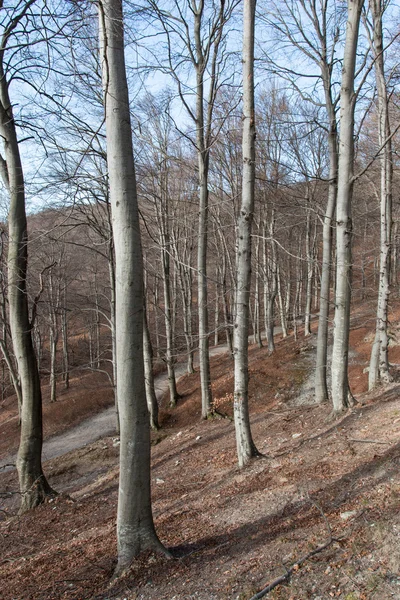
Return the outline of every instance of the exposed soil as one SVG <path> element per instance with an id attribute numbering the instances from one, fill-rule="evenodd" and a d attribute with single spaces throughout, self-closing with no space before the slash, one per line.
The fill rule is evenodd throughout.
<path id="1" fill-rule="evenodd" d="M 0 474 L 2 505 L 0 574 L 3 600 L 99 599 L 156 600 L 247 600 L 302 556 L 332 538 L 332 544 L 295 570 L 289 584 L 273 589 L 268 598 L 299 600 L 340 598 L 350 600 L 400 598 L 400 442 L 400 406 L 397 367 L 392 368 L 396 380 L 387 389 L 367 394 L 367 368 L 374 323 L 363 311 L 355 312 L 352 320 L 351 387 L 360 404 L 337 421 L 330 420 L 330 405 L 316 406 L 313 401 L 310 380 L 315 338 L 278 340 L 277 351 L 269 357 L 265 348 L 250 348 L 250 404 L 254 439 L 264 456 L 240 472 L 236 465 L 234 427 L 232 421 L 232 361 L 226 354 L 213 359 L 213 394 L 220 417 L 201 422 L 198 373 L 181 377 L 178 388 L 183 398 L 175 410 L 166 409 L 167 399 L 163 400 L 161 411 L 162 430 L 153 434 L 153 503 L 156 527 L 162 541 L 175 552 L 176 561 L 150 554 L 141 557 L 124 577 L 111 581 L 116 555 L 115 525 L 118 469 L 118 441 L 110 436 L 46 462 L 44 467 L 52 486 L 62 493 L 58 498 L 20 517 L 16 513 L 18 498 L 15 471 Z M 87 376 L 84 390 L 74 385 L 75 403 L 66 393 L 65 400 L 44 407 L 47 432 L 62 431 L 112 402 L 111 390 Z M 9 425 L 15 418 L 10 398 L 0 412 L 0 451 L 16 449 L 18 429 Z M 400 363 L 397 331 L 394 326 L 390 362 Z"/>

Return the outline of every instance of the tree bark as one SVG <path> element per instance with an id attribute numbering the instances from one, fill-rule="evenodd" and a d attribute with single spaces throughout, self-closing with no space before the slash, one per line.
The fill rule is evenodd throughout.
<path id="1" fill-rule="evenodd" d="M 369 390 L 373 389 L 380 381 L 386 383 L 392 380 L 389 371 L 388 347 L 389 343 L 388 334 L 388 310 L 390 287 L 391 241 L 392 215 L 392 178 L 393 173 L 392 158 L 392 147 L 390 139 L 390 129 L 387 90 L 385 75 L 382 21 L 384 9 L 382 0 L 369 0 L 373 23 L 373 36 L 372 43 L 375 60 L 375 75 L 377 90 L 378 140 L 379 148 L 382 148 L 380 156 L 380 261 L 377 310 L 376 333 L 371 355 L 369 374 Z"/>
<path id="2" fill-rule="evenodd" d="M 338 152 L 337 141 L 337 123 L 332 101 L 329 82 L 327 93 L 327 106 L 330 117 L 330 128 L 328 140 L 329 154 L 329 180 L 328 199 L 323 224 L 323 243 L 321 277 L 320 298 L 316 358 L 315 389 L 315 396 L 318 403 L 326 402 L 329 398 L 327 380 L 328 344 L 329 326 L 330 290 L 333 234 L 334 217 L 336 208 L 337 188 Z"/>
<path id="3" fill-rule="evenodd" d="M 337 213 L 336 229 L 337 231 L 336 284 L 333 351 L 332 358 L 332 392 L 333 410 L 336 414 L 341 412 L 349 406 L 348 362 L 350 319 L 351 285 L 352 259 L 351 253 L 352 235 L 351 205 L 354 182 L 353 178 L 354 164 L 354 114 L 356 98 L 354 91 L 355 68 L 360 18 L 364 0 L 348 0 L 348 16 L 342 73 L 340 117 L 339 153 L 338 174 Z"/>
<path id="4" fill-rule="evenodd" d="M 234 418 L 236 434 L 237 452 L 239 467 L 245 466 L 251 458 L 259 454 L 252 439 L 248 403 L 248 383 L 249 379 L 248 364 L 249 307 L 250 299 L 251 269 L 251 232 L 254 209 L 255 181 L 255 138 L 256 134 L 255 123 L 254 96 L 254 56 L 255 0 L 244 0 L 243 5 L 244 22 L 243 27 L 243 140 L 242 144 L 243 158 L 243 175 L 242 198 L 238 221 L 237 232 L 238 243 L 237 252 L 237 279 L 235 321 L 234 332 Z"/>
<path id="5" fill-rule="evenodd" d="M 150 420 L 150 426 L 153 430 L 157 430 L 160 428 L 158 418 L 158 403 L 155 391 L 153 368 L 153 353 L 147 319 L 146 308 L 144 308 L 143 320 L 143 344 L 144 366 L 146 397 Z"/>
<path id="6" fill-rule="evenodd" d="M 67 304 L 67 297 L 66 284 L 64 284 L 63 297 L 63 303 L 61 317 L 61 327 L 62 341 L 63 363 L 63 378 L 65 389 L 69 389 L 70 379 L 69 351 L 68 336 Z"/>
<path id="7" fill-rule="evenodd" d="M 99 7 L 100 43 L 106 122 L 107 155 L 116 261 L 116 332 L 117 354 L 117 391 L 121 429 L 120 466 L 117 524 L 118 558 L 117 574 L 126 569 L 140 552 L 147 549 L 166 551 L 156 535 L 152 514 L 150 484 L 150 439 L 149 418 L 146 400 L 143 355 L 143 271 L 135 171 L 133 155 L 129 102 L 124 53 L 122 0 L 100 0 Z"/>
<path id="8" fill-rule="evenodd" d="M 0 66 L 0 134 L 4 141 L 5 159 L 1 158 L 6 167 L 5 183 L 10 197 L 10 205 L 8 219 L 9 227 L 8 274 L 10 324 L 12 341 L 18 367 L 22 395 L 20 444 L 17 459 L 17 467 L 21 496 L 21 513 L 42 503 L 46 496 L 54 493 L 43 474 L 41 460 L 43 435 L 42 428 L 42 399 L 39 373 L 32 338 L 32 327 L 29 317 L 28 299 L 26 291 L 27 264 L 28 258 L 27 245 L 28 241 L 25 202 L 24 178 L 15 125 L 5 74 L 3 70 L 3 51 Z"/>

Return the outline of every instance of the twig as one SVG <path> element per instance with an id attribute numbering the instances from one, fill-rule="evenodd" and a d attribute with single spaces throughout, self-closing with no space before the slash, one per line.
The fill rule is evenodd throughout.
<path id="1" fill-rule="evenodd" d="M 387 442 L 376 440 L 368 439 L 364 439 L 348 438 L 348 440 L 353 442 L 368 443 L 386 445 L 391 445 L 391 442 Z"/>
<path id="2" fill-rule="evenodd" d="M 289 581 L 292 574 L 295 571 L 306 561 L 310 558 L 321 552 L 330 546 L 332 543 L 341 541 L 341 540 L 332 536 L 332 532 L 330 524 L 321 506 L 310 496 L 308 491 L 305 489 L 305 495 L 308 500 L 318 511 L 321 515 L 323 519 L 328 532 L 329 537 L 327 541 L 309 552 L 293 563 L 289 568 L 284 565 L 286 573 L 277 578 L 260 591 L 250 598 L 250 600 L 258 600 L 262 598 L 275 588 L 283 583 Z"/>
<path id="3" fill-rule="evenodd" d="M 269 584 L 263 589 L 250 598 L 250 600 L 258 600 L 262 598 L 275 588 L 283 583 L 287 582 L 290 578 L 293 572 L 297 570 L 305 561 L 326 549 L 334 542 L 339 541 L 335 538 L 330 538 L 328 541 L 306 554 L 286 569 L 287 572 L 283 575 L 277 578 Z"/>

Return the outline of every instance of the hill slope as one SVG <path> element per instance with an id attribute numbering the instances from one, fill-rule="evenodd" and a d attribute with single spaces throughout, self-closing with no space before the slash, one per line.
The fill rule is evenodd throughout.
<path id="1" fill-rule="evenodd" d="M 314 406 L 308 393 L 313 352 L 313 341 L 282 340 L 275 355 L 269 357 L 265 349 L 252 348 L 250 355 L 252 426 L 255 440 L 264 457 L 253 462 L 250 468 L 240 472 L 236 466 L 234 428 L 229 418 L 200 422 L 198 375 L 184 376 L 178 384 L 183 398 L 176 411 L 162 410 L 163 429 L 153 436 L 153 492 L 156 527 L 163 542 L 173 548 L 178 559 L 170 562 L 156 555 L 143 556 L 125 577 L 110 583 L 116 552 L 115 527 L 118 466 L 118 446 L 115 438 L 106 438 L 44 464 L 51 483 L 63 495 L 24 516 L 12 516 L 17 501 L 15 473 L 3 473 L 0 478 L 0 489 L 4 500 L 5 518 L 0 525 L 3 552 L 0 565 L 3 599 L 135 599 L 149 600 L 230 599 L 247 600 L 303 555 L 334 537 L 329 547 L 296 569 L 289 585 L 280 586 L 270 593 L 269 598 L 316 600 L 335 597 L 348 599 L 400 598 L 400 524 L 399 509 L 400 491 L 399 458 L 400 404 L 398 383 L 374 395 L 361 394 L 365 389 L 369 329 L 356 314 L 353 324 L 352 389 L 362 402 L 337 422 L 329 420 L 330 406 Z M 221 413 L 231 414 L 232 362 L 227 355 L 213 360 L 213 390 Z"/>

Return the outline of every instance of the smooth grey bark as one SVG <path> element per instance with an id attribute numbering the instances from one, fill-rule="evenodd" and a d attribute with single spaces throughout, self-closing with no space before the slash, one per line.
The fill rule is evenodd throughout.
<path id="1" fill-rule="evenodd" d="M 165 158 L 168 154 L 168 149 L 166 145 L 162 150 L 164 158 L 160 165 L 161 169 L 161 205 L 156 204 L 158 223 L 160 230 L 161 261 L 162 271 L 162 277 L 164 300 L 164 310 L 166 341 L 166 359 L 169 391 L 170 395 L 170 406 L 175 407 L 179 398 L 176 381 L 175 370 L 175 365 L 176 359 L 175 355 L 174 334 L 175 329 L 173 319 L 174 312 L 172 304 L 171 293 L 171 270 L 170 255 L 171 249 L 169 226 L 169 200 L 168 177 L 168 166 Z"/>
<path id="2" fill-rule="evenodd" d="M 227 346 L 229 352 L 233 357 L 233 344 L 232 321 L 231 312 L 230 308 L 231 304 L 232 289 L 234 289 L 234 277 L 233 268 L 231 264 L 229 252 L 226 239 L 220 217 L 218 214 L 217 225 L 217 246 L 219 255 L 221 258 L 221 288 L 223 319 Z M 228 277 L 230 277 L 231 284 L 228 289 Z"/>
<path id="3" fill-rule="evenodd" d="M 68 335 L 68 330 L 67 307 L 67 293 L 66 286 L 65 284 L 62 293 L 61 325 L 62 344 L 63 374 L 63 379 L 65 388 L 69 390 L 70 378 L 69 350 Z"/>
<path id="4" fill-rule="evenodd" d="M 150 420 L 150 426 L 153 430 L 157 430 L 160 428 L 158 418 L 158 403 L 155 391 L 153 368 L 153 352 L 147 318 L 146 307 L 144 307 L 143 320 L 143 344 L 144 366 L 146 397 Z"/>
<path id="5" fill-rule="evenodd" d="M 371 353 L 369 372 L 369 390 L 373 389 L 379 382 L 387 383 L 391 381 L 389 370 L 388 347 L 389 343 L 388 334 L 388 308 L 390 288 L 391 243 L 392 213 L 392 184 L 393 176 L 392 153 L 392 146 L 390 138 L 390 127 L 388 105 L 388 97 L 385 74 L 384 61 L 383 34 L 382 22 L 385 2 L 381 0 L 369 0 L 372 19 L 373 36 L 371 42 L 375 61 L 374 66 L 377 92 L 378 142 L 380 150 L 380 259 L 378 293 L 376 328 L 375 338 Z"/>
<path id="6" fill-rule="evenodd" d="M 192 274 L 189 262 L 189 269 L 185 266 L 187 263 L 185 262 L 185 265 L 180 264 L 178 268 L 179 279 L 181 286 L 181 294 L 183 307 L 184 325 L 184 331 L 187 356 L 187 373 L 192 374 L 195 372 L 194 367 L 194 345 L 193 338 L 192 315 Z M 190 256 L 188 256 L 188 260 L 190 261 Z"/>
<path id="7" fill-rule="evenodd" d="M 279 312 L 282 332 L 282 338 L 286 338 L 288 336 L 287 327 L 287 314 L 283 300 L 282 287 L 282 280 L 281 269 L 278 264 L 277 273 L 277 292 Z M 287 280 L 287 284 L 286 299 L 290 301 L 290 275 Z"/>
<path id="8" fill-rule="evenodd" d="M 248 403 L 248 345 L 251 272 L 251 233 L 254 209 L 255 183 L 255 138 L 256 134 L 254 100 L 254 44 L 255 14 L 256 0 L 244 0 L 243 5 L 243 139 L 242 143 L 243 161 L 243 177 L 241 205 L 238 218 L 237 233 L 237 285 L 235 303 L 234 347 L 234 419 L 236 434 L 237 453 L 239 467 L 245 466 L 251 458 L 259 454 L 253 441 L 251 433 Z"/>
<path id="9" fill-rule="evenodd" d="M 159 278 L 156 272 L 155 274 L 154 279 L 153 299 L 154 315 L 154 329 L 156 344 L 156 354 L 157 358 L 160 358 L 161 354 L 160 350 L 161 346 L 160 341 L 160 328 L 158 318 L 159 296 L 159 290 L 158 286 Z"/>
<path id="10" fill-rule="evenodd" d="M 101 361 L 100 358 L 101 354 L 100 335 L 100 310 L 99 297 L 97 277 L 97 271 L 94 271 L 94 299 L 95 303 L 94 318 L 94 355 L 93 359 L 95 368 L 100 369 L 101 365 Z M 97 269 L 97 263 L 96 266 Z"/>
<path id="11" fill-rule="evenodd" d="M 260 315 L 261 309 L 260 304 L 260 279 L 261 277 L 259 265 L 260 257 L 260 235 L 256 236 L 255 259 L 255 279 L 254 302 L 254 341 L 260 349 L 263 346 L 261 332 L 261 322 Z"/>
<path id="12" fill-rule="evenodd" d="M 0 311 L 1 319 L 2 339 L 0 339 L 0 347 L 3 357 L 8 369 L 9 374 L 17 399 L 19 422 L 20 423 L 22 400 L 22 394 L 17 367 L 16 365 L 9 347 L 9 335 L 10 337 L 9 323 L 7 307 L 7 280 L 5 272 L 6 268 L 6 262 L 0 273 L 1 286 L 0 295 Z M 2 260 L 5 246 L 3 236 L 5 232 L 0 233 L 0 252 Z M 4 364 L 2 365 L 3 375 L 2 396 L 4 396 L 5 388 L 5 373 Z M 8 187 L 8 177 L 5 170 L 3 179 L 6 187 Z"/>
<path id="13" fill-rule="evenodd" d="M 219 324 L 220 320 L 219 317 L 219 313 L 220 283 L 220 268 L 218 264 L 216 264 L 215 269 L 215 283 L 214 314 L 214 346 L 217 346 L 219 342 Z"/>
<path id="14" fill-rule="evenodd" d="M 354 114 L 356 99 L 354 88 L 355 70 L 360 18 L 364 0 L 349 0 L 342 74 L 340 102 L 340 122 L 336 226 L 337 238 L 335 314 L 334 319 L 334 335 L 332 357 L 332 391 L 333 413 L 338 414 L 350 406 L 348 375 L 348 363 L 350 319 L 352 257 L 351 251 L 352 241 L 352 230 L 351 205 L 354 181 L 353 175 L 354 169 Z"/>
<path id="15" fill-rule="evenodd" d="M 57 348 L 59 336 L 59 331 L 57 313 L 60 302 L 60 284 L 57 285 L 57 290 L 54 289 L 56 285 L 54 280 L 55 278 L 51 267 L 49 270 L 48 284 L 49 304 L 49 335 L 50 357 L 50 379 L 49 383 L 50 387 L 50 401 L 55 402 L 57 398 L 57 375 L 56 371 L 57 361 Z"/>
<path id="16" fill-rule="evenodd" d="M 183 313 L 183 323 L 186 348 L 187 365 L 186 369 L 189 374 L 194 373 L 194 361 L 195 345 L 193 337 L 193 272 L 192 263 L 193 261 L 192 254 L 191 229 L 186 213 L 181 219 L 182 229 L 176 227 L 172 228 L 171 233 L 172 242 L 171 249 L 174 254 L 174 258 L 176 275 L 179 286 L 182 303 Z"/>
<path id="17" fill-rule="evenodd" d="M 273 353 L 275 350 L 274 327 L 274 308 L 278 290 L 277 279 L 277 262 L 276 243 L 274 238 L 275 232 L 275 211 L 273 208 L 271 214 L 269 223 L 265 222 L 263 255 L 264 271 L 264 319 L 267 344 L 269 353 Z M 270 251 L 268 254 L 268 236 L 270 241 Z"/>
<path id="18" fill-rule="evenodd" d="M 330 293 L 331 272 L 332 250 L 335 212 L 336 208 L 337 188 L 338 150 L 337 121 L 331 95 L 330 81 L 325 94 L 330 123 L 328 137 L 329 159 L 329 179 L 328 198 L 323 223 L 323 241 L 321 275 L 319 312 L 316 355 L 315 386 L 315 396 L 318 403 L 326 402 L 329 398 L 327 380 L 328 345 L 329 325 Z"/>
<path id="19" fill-rule="evenodd" d="M 198 312 L 199 334 L 199 358 L 202 410 L 202 418 L 206 419 L 212 412 L 212 402 L 211 377 L 209 355 L 209 340 L 207 258 L 209 210 L 209 193 L 208 184 L 209 162 L 209 138 L 206 134 L 210 131 L 211 123 L 207 123 L 207 131 L 205 130 L 204 107 L 204 75 L 206 66 L 201 37 L 201 23 L 204 6 L 204 2 L 200 0 L 198 8 L 194 12 L 194 35 L 196 51 L 196 137 L 198 160 L 199 206 L 197 267 L 198 271 Z"/>
<path id="20" fill-rule="evenodd" d="M 116 279 L 115 268 L 114 245 L 111 216 L 109 209 L 109 202 L 107 202 L 107 213 L 110 220 L 109 223 L 110 226 L 108 248 L 108 260 L 110 289 L 110 324 L 112 343 L 112 381 L 114 393 L 115 417 L 116 432 L 118 436 L 120 432 L 120 425 L 118 404 L 117 383 L 117 348 L 116 325 Z"/>
<path id="21" fill-rule="evenodd" d="M 120 420 L 120 475 L 118 499 L 117 528 L 118 554 L 117 574 L 126 569 L 140 552 L 147 549 L 166 551 L 156 535 L 152 513 L 150 483 L 150 437 L 149 418 L 146 400 L 143 355 L 143 270 L 135 170 L 132 143 L 129 100 L 125 66 L 122 0 L 102 0 L 99 4 L 100 47 L 106 122 L 107 155 L 116 267 L 116 334 L 117 356 L 117 391 Z"/>
<path id="22" fill-rule="evenodd" d="M 307 192 L 307 199 L 306 234 L 305 244 L 306 256 L 306 270 L 307 274 L 306 279 L 306 289 L 304 327 L 304 336 L 307 337 L 311 334 L 311 317 L 312 295 L 313 271 L 314 262 L 313 251 L 313 246 L 311 232 L 311 215 L 310 210 L 308 207 L 310 199 Z M 307 187 L 309 186 L 309 182 L 307 182 Z"/>
<path id="23" fill-rule="evenodd" d="M 42 400 L 39 374 L 32 339 L 32 325 L 29 318 L 28 298 L 26 291 L 27 264 L 28 258 L 27 246 L 28 242 L 25 200 L 24 175 L 20 155 L 16 130 L 4 67 L 4 51 L 9 37 L 1 39 L 0 54 L 0 135 L 4 143 L 4 157 L 0 158 L 2 166 L 1 172 L 10 197 L 10 204 L 8 217 L 9 233 L 8 268 L 8 290 L 11 336 L 19 374 L 22 396 L 20 442 L 17 459 L 17 467 L 21 497 L 21 512 L 32 508 L 43 502 L 46 496 L 54 494 L 43 473 L 41 459 L 43 434 L 42 429 Z M 17 18 L 15 25 L 23 18 L 24 13 L 33 2 L 28 2 Z"/>

